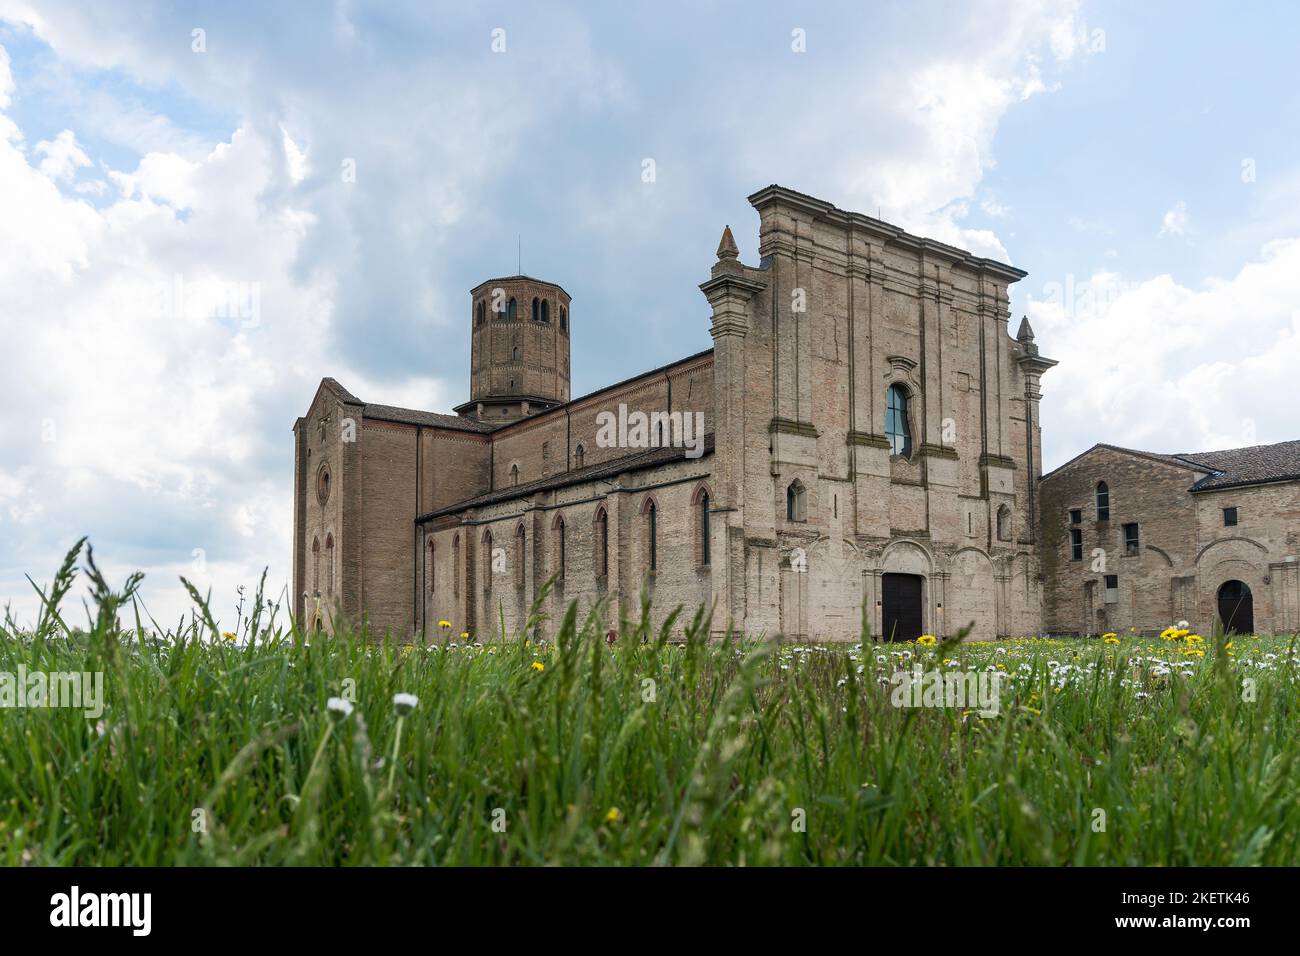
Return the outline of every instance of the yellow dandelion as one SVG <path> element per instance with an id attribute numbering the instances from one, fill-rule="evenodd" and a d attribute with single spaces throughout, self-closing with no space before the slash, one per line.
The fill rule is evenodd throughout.
<path id="1" fill-rule="evenodd" d="M 1205 651 L 1198 648 L 1192 648 L 1188 647 L 1183 651 L 1184 655 L 1201 657 L 1205 657 Z"/>
<path id="2" fill-rule="evenodd" d="M 531 668 L 536 671 L 542 671 L 545 669 L 545 665 L 539 661 L 535 661 L 531 664 Z"/>
<path id="3" fill-rule="evenodd" d="M 1103 639 L 1107 640 L 1119 637 L 1115 632 L 1109 632 L 1102 635 Z"/>
<path id="4" fill-rule="evenodd" d="M 1113 634 L 1108 635 L 1104 636 L 1103 641 L 1107 644 L 1119 644 L 1120 640 L 1117 636 Z"/>
<path id="5" fill-rule="evenodd" d="M 622 819 L 622 812 L 617 808 L 612 806 L 605 815 L 604 819 L 606 823 L 616 823 Z"/>
<path id="6" fill-rule="evenodd" d="M 1198 644 L 1203 643 L 1203 639 L 1200 635 L 1192 634 L 1185 634 L 1184 639 L 1190 644 Z"/>
<path id="7" fill-rule="evenodd" d="M 438 621 L 438 627 L 442 629 L 450 629 L 451 623 L 444 619 Z"/>
<path id="8" fill-rule="evenodd" d="M 933 635 L 923 635 L 917 638 L 916 643 L 923 646 L 932 646 L 937 644 L 937 638 Z"/>
<path id="9" fill-rule="evenodd" d="M 223 638 L 229 641 L 235 641 L 237 637 L 236 633 L 227 631 L 222 634 Z"/>
<path id="10" fill-rule="evenodd" d="M 470 632 L 466 631 L 460 632 L 460 638 L 463 640 L 468 640 L 470 637 Z"/>

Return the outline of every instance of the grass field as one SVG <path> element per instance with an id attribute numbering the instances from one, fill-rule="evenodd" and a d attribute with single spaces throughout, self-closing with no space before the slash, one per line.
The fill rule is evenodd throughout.
<path id="1" fill-rule="evenodd" d="M 890 864 L 1294 864 L 1300 861 L 1299 663 L 1293 637 L 1235 637 L 1232 642 L 1120 638 L 1119 642 L 1031 639 L 990 644 L 871 644 L 834 648 L 705 641 L 701 618 L 658 631 L 631 622 L 612 647 L 572 609 L 563 621 L 541 621 L 534 636 L 490 648 L 460 641 L 427 648 L 370 643 L 360 634 L 306 642 L 284 627 L 258 594 L 233 641 L 221 637 L 201 601 L 192 622 L 162 637 L 136 617 L 135 578 L 116 592 L 86 563 L 95 594 L 90 622 L 74 627 L 56 611 L 72 584 L 73 555 L 47 591 L 46 613 L 33 631 L 7 625 L 0 637 L 0 672 L 104 672 L 104 711 L 90 720 L 79 709 L 22 707 L 0 710 L 0 862 L 10 865 L 116 864 Z M 895 707 L 890 677 L 915 665 L 947 672 L 1005 672 L 996 716 L 967 707 Z M 402 717 L 392 698 L 407 692 L 419 702 Z"/>

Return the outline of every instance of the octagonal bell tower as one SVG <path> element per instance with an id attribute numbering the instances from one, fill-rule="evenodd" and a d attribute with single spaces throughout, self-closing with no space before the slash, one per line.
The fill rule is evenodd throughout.
<path id="1" fill-rule="evenodd" d="M 470 400 L 454 409 L 460 414 L 488 421 L 510 421 L 570 400 L 570 297 L 560 285 L 523 275 L 486 280 L 471 291 L 471 355 Z"/>

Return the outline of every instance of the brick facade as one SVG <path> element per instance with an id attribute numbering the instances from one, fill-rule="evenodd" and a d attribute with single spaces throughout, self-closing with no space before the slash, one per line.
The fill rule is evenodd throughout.
<path id="1" fill-rule="evenodd" d="M 1202 484 L 1215 474 L 1195 456 L 1158 455 L 1100 444 L 1045 477 L 1041 484 L 1042 565 L 1046 583 L 1044 622 L 1049 631 L 1090 634 L 1131 630 L 1154 635 L 1180 619 L 1205 636 L 1224 626 L 1218 599 L 1223 585 L 1240 580 L 1250 591 L 1253 630 L 1262 634 L 1300 631 L 1300 479 Z M 1097 492 L 1104 481 L 1109 513 L 1107 520 L 1098 520 Z M 1125 526 L 1136 525 L 1137 547 L 1126 546 Z M 1236 525 L 1227 525 L 1224 509 L 1235 508 Z M 1077 532 L 1082 546 L 1072 552 L 1071 531 Z M 1236 450 L 1248 458 L 1252 449 Z"/>
<path id="2" fill-rule="evenodd" d="M 484 282 L 471 294 L 472 397 L 454 416 L 367 405 L 328 378 L 296 430 L 295 591 L 299 620 L 310 621 L 316 599 L 311 544 L 333 520 L 341 564 L 325 609 L 401 635 L 436 636 L 439 619 L 481 638 L 517 633 L 546 581 L 557 573 L 563 524 L 563 580 L 542 610 L 555 617 L 574 598 L 583 613 L 603 600 L 607 615 L 636 615 L 644 588 L 657 624 L 676 608 L 714 607 L 713 629 L 818 640 L 858 640 L 863 620 L 879 636 L 887 624 L 946 635 L 970 624 L 977 639 L 1040 631 L 1043 601 L 1038 549 L 1039 377 L 1055 363 L 1040 356 L 1027 323 L 1009 335 L 1008 287 L 1025 273 L 774 185 L 749 197 L 760 216 L 760 263 L 742 264 L 728 229 L 702 293 L 711 309 L 712 349 L 578 399 L 568 400 L 568 322 L 560 345 L 555 303 L 571 306 L 559 286 L 521 277 Z M 702 418 L 709 442 L 695 458 L 680 447 L 645 448 L 602 440 L 602 420 L 636 411 Z M 515 323 L 546 338 L 523 388 L 510 386 L 511 322 L 477 317 L 486 292 L 507 284 L 518 301 Z M 327 459 L 335 464 L 333 498 L 322 505 L 313 491 L 314 469 Z M 533 293 L 552 295 L 549 330 L 530 324 Z M 341 444 L 333 428 L 350 414 L 359 424 L 355 443 Z M 654 506 L 655 569 L 649 566 L 651 501 Z M 602 527 L 608 527 L 607 561 L 596 554 Z M 900 411 L 887 413 L 892 386 Z"/>

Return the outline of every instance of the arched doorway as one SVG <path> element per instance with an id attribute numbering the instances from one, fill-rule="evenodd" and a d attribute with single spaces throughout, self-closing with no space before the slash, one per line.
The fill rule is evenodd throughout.
<path id="1" fill-rule="evenodd" d="M 882 641 L 911 641 L 922 635 L 923 626 L 922 603 L 923 579 L 920 575 L 888 573 L 882 575 Z"/>
<path id="2" fill-rule="evenodd" d="M 1249 634 L 1254 632 L 1253 609 L 1253 598 L 1250 588 L 1241 580 L 1229 580 L 1219 587 L 1217 598 L 1218 615 L 1223 624 L 1225 633 Z"/>

